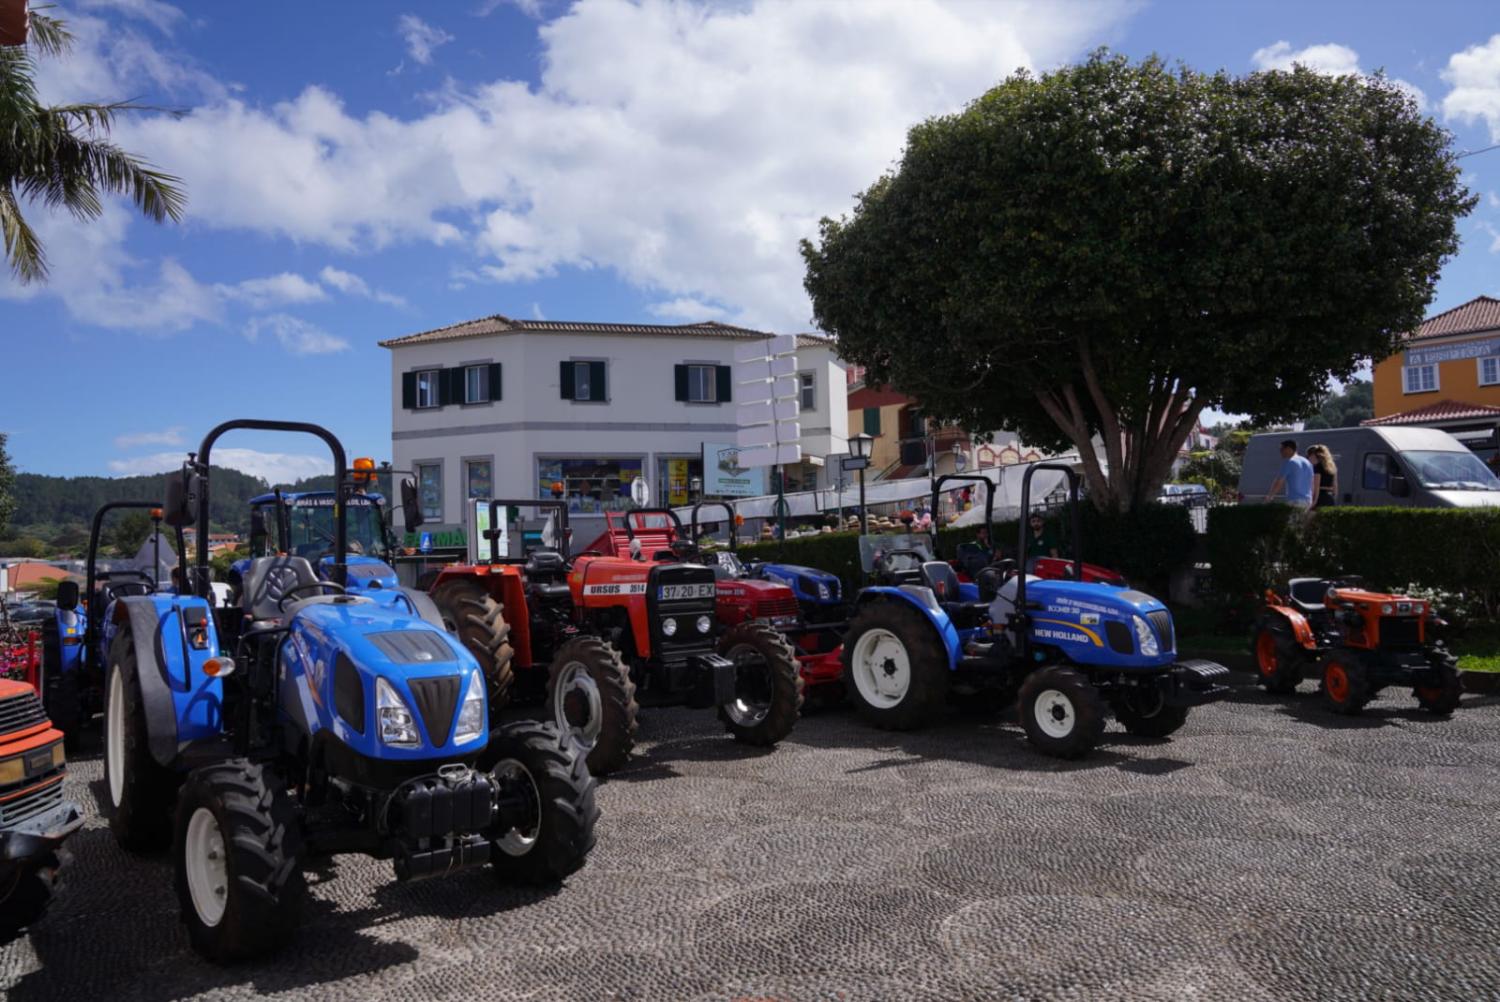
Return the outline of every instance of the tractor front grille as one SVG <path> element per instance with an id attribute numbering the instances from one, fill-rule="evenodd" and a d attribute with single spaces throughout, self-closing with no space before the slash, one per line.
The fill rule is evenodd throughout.
<path id="1" fill-rule="evenodd" d="M 60 805 L 63 800 L 63 783 L 61 774 L 63 770 L 58 768 L 55 775 L 41 784 L 0 803 L 0 826 L 10 827 L 19 824 Z"/>
<path id="2" fill-rule="evenodd" d="M 1146 617 L 1156 633 L 1163 652 L 1175 650 L 1173 626 L 1171 615 L 1167 610 L 1157 610 L 1148 613 Z"/>
<path id="3" fill-rule="evenodd" d="M 433 745 L 438 746 L 447 743 L 457 703 L 461 678 L 455 675 L 434 678 L 410 679 L 408 683 L 429 738 Z"/>
<path id="4" fill-rule="evenodd" d="M 762 618 L 798 617 L 800 609 L 799 605 L 794 595 L 787 595 L 765 599 L 757 602 L 755 608 L 755 617 Z"/>
<path id="5" fill-rule="evenodd" d="M 1421 645 L 1421 622 L 1419 618 L 1413 617 L 1382 617 L 1379 622 L 1380 637 L 1379 642 L 1381 647 L 1394 647 L 1415 648 Z"/>
<path id="6" fill-rule="evenodd" d="M 47 717 L 40 700 L 34 691 L 29 691 L 0 701 L 0 736 L 47 722 Z"/>

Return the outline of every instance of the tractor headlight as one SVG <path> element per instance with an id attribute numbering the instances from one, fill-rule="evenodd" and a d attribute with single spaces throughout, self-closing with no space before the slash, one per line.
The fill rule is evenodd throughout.
<path id="1" fill-rule="evenodd" d="M 1381 607 L 1381 614 L 1387 616 L 1392 615 L 1395 611 L 1394 606 L 1390 603 L 1384 603 Z"/>
<path id="2" fill-rule="evenodd" d="M 1158 641 L 1154 631 L 1148 622 L 1139 616 L 1133 616 L 1133 624 L 1139 649 L 1142 655 L 1150 657 L 1158 656 L 1160 652 Z"/>
<path id="3" fill-rule="evenodd" d="M 700 615 L 695 622 L 695 627 L 700 634 L 707 634 L 710 630 L 712 625 L 712 621 L 708 615 Z"/>
<path id="4" fill-rule="evenodd" d="M 828 584 L 821 581 L 817 583 L 817 593 L 819 599 L 825 601 L 830 600 L 831 596 L 830 590 Z"/>
<path id="5" fill-rule="evenodd" d="M 377 716 L 379 723 L 379 734 L 383 743 L 395 747 L 418 747 L 421 742 L 413 715 L 402 698 L 384 678 L 377 678 L 376 689 Z"/>
<path id="6" fill-rule="evenodd" d="M 25 777 L 24 757 L 19 755 L 0 762 L 0 786 L 6 786 L 21 782 Z"/>
<path id="7" fill-rule="evenodd" d="M 677 631 L 678 624 L 674 618 L 668 617 L 662 621 L 661 628 L 663 635 L 670 637 L 674 636 Z"/>
<path id="8" fill-rule="evenodd" d="M 480 679 L 480 672 L 471 673 L 468 688 L 459 712 L 454 738 L 455 743 L 461 743 L 478 737 L 483 732 L 484 710 L 484 691 Z"/>

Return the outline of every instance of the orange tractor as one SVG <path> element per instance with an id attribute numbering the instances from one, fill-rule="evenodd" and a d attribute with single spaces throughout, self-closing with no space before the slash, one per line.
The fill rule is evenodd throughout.
<path id="1" fill-rule="evenodd" d="M 1445 716 L 1458 706 L 1462 690 L 1455 658 L 1434 635 L 1441 622 L 1427 601 L 1366 590 L 1358 578 L 1297 578 L 1289 581 L 1284 595 L 1267 588 L 1264 608 L 1254 629 L 1252 641 L 1259 681 L 1270 693 L 1290 693 L 1311 672 L 1321 678 L 1320 694 L 1328 708 L 1340 714 L 1358 714 L 1385 686 L 1411 686 L 1421 709 Z"/>
<path id="2" fill-rule="evenodd" d="M 755 619 L 728 625 L 717 616 L 715 570 L 698 563 L 675 559 L 646 562 L 587 550 L 570 563 L 558 550 L 537 547 L 518 560 L 499 554 L 499 529 L 489 529 L 490 561 L 481 565 L 448 565 L 424 582 L 450 631 L 476 656 L 489 677 L 492 705 L 504 705 L 519 689 L 542 695 L 562 731 L 588 750 L 587 765 L 597 775 L 623 766 L 633 749 L 639 705 L 684 705 L 697 708 L 717 707 L 727 731 L 744 744 L 772 746 L 792 731 L 802 704 L 802 686 L 796 656 L 782 633 L 769 623 Z M 567 541 L 567 507 L 561 502 L 495 499 L 488 502 L 493 527 L 510 506 L 553 512 L 555 540 Z"/>

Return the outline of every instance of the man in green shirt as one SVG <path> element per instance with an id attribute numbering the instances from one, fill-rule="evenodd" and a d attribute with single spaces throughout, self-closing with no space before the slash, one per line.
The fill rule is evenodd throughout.
<path id="1" fill-rule="evenodd" d="M 1031 536 L 1028 542 L 1028 558 L 1041 557 L 1060 557 L 1060 551 L 1056 538 L 1046 526 L 1042 514 L 1034 511 L 1030 516 L 1029 521 Z"/>

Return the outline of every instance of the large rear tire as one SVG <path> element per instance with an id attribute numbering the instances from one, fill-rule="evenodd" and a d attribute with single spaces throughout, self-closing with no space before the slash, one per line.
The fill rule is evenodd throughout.
<path id="1" fill-rule="evenodd" d="M 628 760 L 634 747 L 639 709 L 635 696 L 636 688 L 618 651 L 598 636 L 583 636 L 569 641 L 560 648 L 549 668 L 548 703 L 556 726 L 564 739 L 576 745 L 586 758 L 588 770 L 596 776 L 602 776 L 623 766 Z"/>
<path id="2" fill-rule="evenodd" d="M 145 715 L 137 678 L 137 663 L 132 631 L 126 624 L 119 629 L 110 646 L 104 721 L 104 766 L 110 809 L 109 825 L 121 847 L 137 852 L 152 852 L 167 848 L 171 838 L 171 809 L 181 778 L 156 762 L 150 753 Z"/>
<path id="3" fill-rule="evenodd" d="M 1445 649 L 1429 650 L 1428 659 L 1431 666 L 1428 683 L 1415 686 L 1413 694 L 1417 698 L 1420 709 L 1439 716 L 1450 715 L 1460 704 L 1463 688 L 1456 657 Z"/>
<path id="4" fill-rule="evenodd" d="M 719 707 L 718 714 L 726 729 L 737 741 L 756 746 L 772 746 L 794 730 L 802 707 L 804 685 L 795 651 L 784 635 L 767 622 L 751 620 L 730 628 L 718 642 L 718 653 L 736 664 L 735 700 Z"/>
<path id="5" fill-rule="evenodd" d="M 520 720 L 493 731 L 481 761 L 502 787 L 502 799 L 509 804 L 524 803 L 514 816 L 500 818 L 490 832 L 492 865 L 501 879 L 533 886 L 559 882 L 582 867 L 595 843 L 594 829 L 599 815 L 595 794 L 597 785 L 578 747 L 564 740 L 552 725 Z"/>
<path id="6" fill-rule="evenodd" d="M 879 728 L 905 730 L 926 725 L 945 702 L 951 675 L 947 652 L 939 634 L 924 615 L 905 601 L 878 599 L 861 606 L 852 619 L 845 635 L 843 654 L 845 685 L 864 720 Z"/>
<path id="7" fill-rule="evenodd" d="M 174 846 L 175 880 L 182 916 L 194 951 L 216 963 L 229 963 L 261 956 L 283 944 L 297 928 L 305 888 L 300 857 L 302 838 L 292 802 L 276 775 L 245 759 L 234 759 L 193 771 L 184 783 L 177 807 Z"/>
<path id="8" fill-rule="evenodd" d="M 1022 684 L 1019 695 L 1019 716 L 1028 738 L 1035 747 L 1054 758 L 1071 759 L 1083 757 L 1097 746 L 1104 730 L 1105 706 L 1098 689 L 1080 672 L 1075 669 L 1057 666 L 1040 669 L 1031 673 Z"/>
<path id="9" fill-rule="evenodd" d="M 0 872 L 0 945 L 10 941 L 27 927 L 41 918 L 50 902 L 59 861 L 53 853 L 33 865 L 8 867 Z"/>
<path id="10" fill-rule="evenodd" d="M 1285 694 L 1292 693 L 1303 679 L 1310 660 L 1308 653 L 1297 642 L 1289 623 L 1282 616 L 1268 613 L 1262 616 L 1255 629 L 1252 644 L 1257 670 L 1257 680 L 1268 693 Z"/>
<path id="11" fill-rule="evenodd" d="M 431 592 L 446 629 L 457 637 L 477 659 L 488 681 L 490 706 L 496 709 L 508 704 L 514 679 L 513 649 L 509 643 L 510 626 L 505 620 L 503 607 L 491 595 L 483 583 L 474 578 L 454 577 L 444 582 Z"/>
<path id="12" fill-rule="evenodd" d="M 1336 713 L 1344 715 L 1358 715 L 1374 696 L 1366 669 L 1356 656 L 1347 651 L 1334 651 L 1327 655 L 1323 664 L 1320 694 L 1326 707 Z"/>

